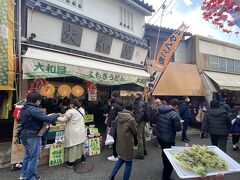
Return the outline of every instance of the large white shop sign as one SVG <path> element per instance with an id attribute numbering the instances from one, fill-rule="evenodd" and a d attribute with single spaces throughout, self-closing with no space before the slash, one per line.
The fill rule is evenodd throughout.
<path id="1" fill-rule="evenodd" d="M 144 86 L 147 79 L 146 77 L 141 77 L 129 74 L 123 74 L 114 72 L 95 69 L 72 65 L 60 63 L 30 59 L 25 58 L 23 62 L 23 79 L 29 79 L 44 78 L 48 78 L 65 77 L 74 76 L 97 83 L 97 84 L 114 85 L 118 85 L 122 84 L 133 83 L 137 84 L 141 86 Z M 121 68 L 121 66 L 118 67 Z"/>

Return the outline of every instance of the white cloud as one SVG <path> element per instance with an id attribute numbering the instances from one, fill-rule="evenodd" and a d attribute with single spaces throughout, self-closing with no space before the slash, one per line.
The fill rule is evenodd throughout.
<path id="1" fill-rule="evenodd" d="M 189 6 L 193 4 L 192 0 L 183 0 L 186 5 Z"/>

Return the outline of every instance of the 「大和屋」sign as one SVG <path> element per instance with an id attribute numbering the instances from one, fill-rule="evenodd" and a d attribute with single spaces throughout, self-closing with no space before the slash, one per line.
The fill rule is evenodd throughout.
<path id="1" fill-rule="evenodd" d="M 107 71 L 98 69 L 93 69 L 79 66 L 61 63 L 46 61 L 44 61 L 33 59 L 24 58 L 23 65 L 23 79 L 28 79 L 45 78 L 66 77 L 73 76 L 93 82 L 97 84 L 112 85 L 117 85 L 124 84 L 133 83 L 137 84 L 141 86 L 145 86 L 145 83 L 147 79 L 148 78 L 135 75 L 131 75 L 126 73 L 120 73 L 111 71 Z M 95 97 L 91 97 L 93 102 L 96 98 L 96 96 L 94 96 Z M 97 93 L 93 92 L 92 95 Z"/>
<path id="2" fill-rule="evenodd" d="M 49 166 L 54 166 L 59 165 L 64 163 L 64 148 L 63 144 L 55 144 L 51 145 L 50 149 L 49 162 Z"/>

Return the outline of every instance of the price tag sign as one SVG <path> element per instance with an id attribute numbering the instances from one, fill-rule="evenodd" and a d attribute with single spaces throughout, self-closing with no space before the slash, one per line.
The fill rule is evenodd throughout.
<path id="1" fill-rule="evenodd" d="M 87 114 L 84 116 L 85 122 L 85 123 L 94 122 L 94 115 L 92 114 Z"/>
<path id="2" fill-rule="evenodd" d="M 98 134 L 99 132 L 98 128 L 89 128 L 90 135 L 91 134 Z"/>
<path id="3" fill-rule="evenodd" d="M 56 131 L 55 142 L 55 143 L 59 143 L 57 144 L 62 143 L 64 142 L 64 131 L 58 131 L 57 133 Z"/>
<path id="4" fill-rule="evenodd" d="M 100 153 L 100 138 L 90 138 L 89 141 L 89 156 L 99 155 Z"/>
<path id="5" fill-rule="evenodd" d="M 49 162 L 49 166 L 54 166 L 59 165 L 64 163 L 64 148 L 63 144 L 53 144 L 52 146 L 51 144 L 50 151 Z"/>

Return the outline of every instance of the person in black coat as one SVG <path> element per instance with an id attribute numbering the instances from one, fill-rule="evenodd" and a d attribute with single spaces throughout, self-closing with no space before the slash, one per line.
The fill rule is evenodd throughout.
<path id="1" fill-rule="evenodd" d="M 147 155 L 146 144 L 145 131 L 146 121 L 145 117 L 146 118 L 145 114 L 146 112 L 146 105 L 142 98 L 142 94 L 140 93 L 136 93 L 135 97 L 133 113 L 136 121 L 137 123 L 137 131 L 138 147 L 137 152 L 135 158 L 136 159 L 144 159 L 144 155 Z"/>
<path id="2" fill-rule="evenodd" d="M 187 132 L 189 124 L 189 123 L 191 120 L 192 119 L 191 110 L 189 106 L 190 99 L 188 98 L 190 97 L 184 97 L 184 98 L 181 102 L 180 100 L 179 111 L 181 117 L 184 121 L 183 123 L 182 136 L 181 140 L 185 142 L 187 142 L 191 140 L 188 138 L 187 137 Z"/>
<path id="3" fill-rule="evenodd" d="M 226 152 L 227 142 L 228 135 L 230 131 L 231 125 L 231 120 L 228 112 L 223 109 L 225 108 L 220 107 L 220 104 L 218 100 L 212 100 L 210 103 L 210 109 L 205 113 L 202 124 L 201 130 L 204 134 L 204 132 L 210 133 L 212 145 L 218 146 L 219 148 L 225 152 Z"/>
<path id="4" fill-rule="evenodd" d="M 118 91 L 113 91 L 111 95 L 111 105 L 108 115 L 107 125 L 110 130 L 112 121 L 115 121 L 116 117 L 118 113 L 118 112 L 123 111 L 124 108 L 122 99 L 120 97 L 120 92 Z M 116 151 L 116 140 L 114 136 L 113 153 L 113 155 L 107 158 L 108 160 L 113 161 L 117 161 L 118 159 L 118 155 Z"/>
<path id="5" fill-rule="evenodd" d="M 171 148 L 171 146 L 175 146 L 176 131 L 177 132 L 182 131 L 182 127 L 180 121 L 181 118 L 177 112 L 178 111 L 179 101 L 176 99 L 172 99 L 169 105 L 170 106 L 161 104 L 162 105 L 157 106 L 157 112 L 156 116 L 157 120 L 156 132 L 158 141 L 162 149 L 162 159 L 164 168 L 163 169 L 162 180 L 169 180 L 173 170 L 173 168 L 163 150 L 167 148 Z"/>

